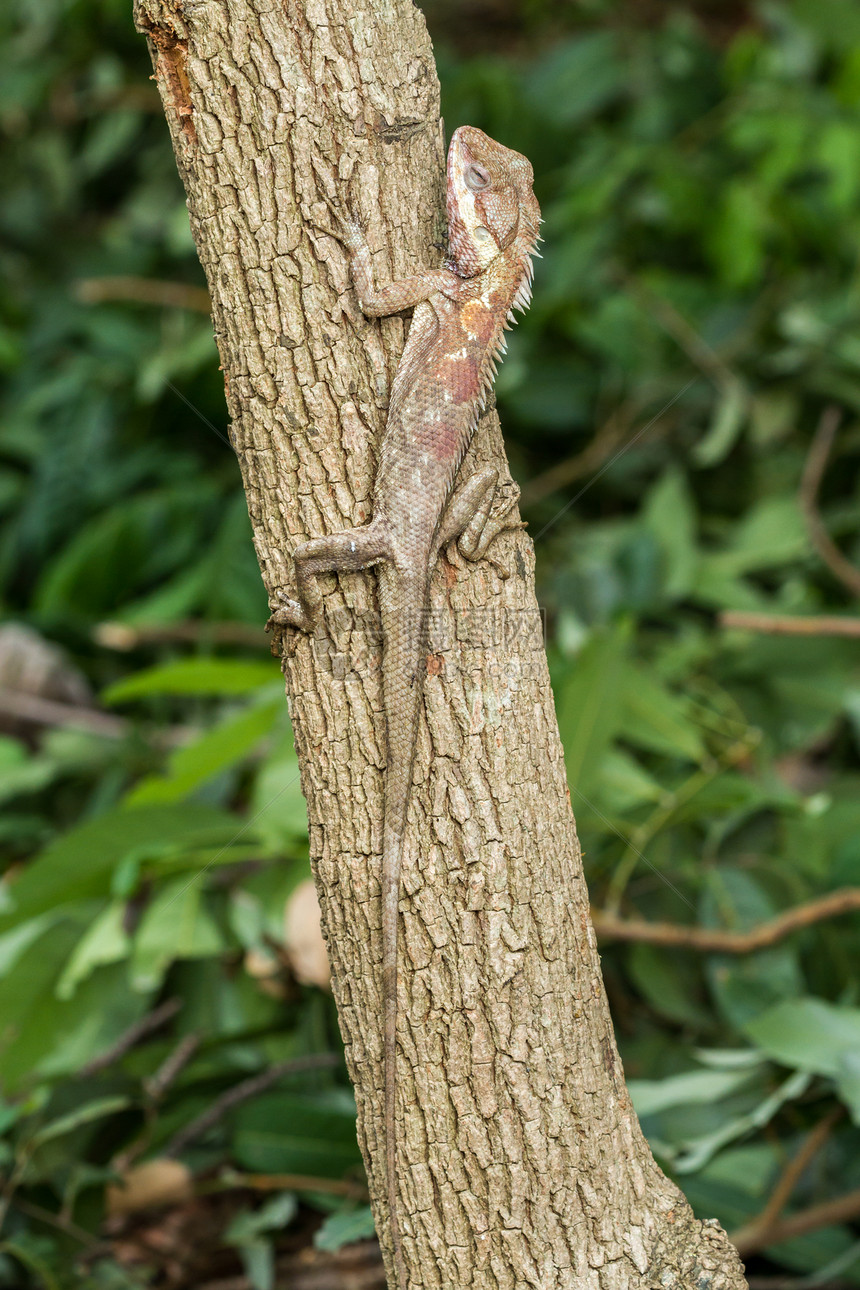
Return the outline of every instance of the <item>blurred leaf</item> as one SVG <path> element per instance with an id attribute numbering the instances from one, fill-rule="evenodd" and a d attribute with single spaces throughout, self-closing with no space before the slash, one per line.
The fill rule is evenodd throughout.
<path id="1" fill-rule="evenodd" d="M 73 995 L 77 986 L 97 967 L 107 963 L 118 962 L 127 956 L 131 944 L 125 929 L 126 903 L 116 900 L 107 905 L 99 916 L 92 922 L 72 953 L 58 982 L 56 991 L 59 998 L 68 999 Z"/>
<path id="2" fill-rule="evenodd" d="M 0 1084 L 5 1094 L 17 1093 L 41 1076 L 55 1077 L 72 1073 L 116 1041 L 140 1016 L 148 1003 L 147 996 L 132 993 L 128 987 L 126 964 L 115 964 L 96 969 L 78 988 L 72 998 L 65 1000 L 56 995 L 56 982 L 80 935 L 80 927 L 67 922 L 47 931 L 11 973 L 0 981 L 0 1011 L 5 1023 L 0 1039 Z"/>
<path id="3" fill-rule="evenodd" d="M 647 1116 L 674 1106 L 717 1101 L 749 1082 L 750 1072 L 747 1068 L 739 1071 L 690 1071 L 658 1081 L 632 1080 L 628 1082 L 628 1089 L 638 1116 Z"/>
<path id="4" fill-rule="evenodd" d="M 131 808 L 147 804 L 180 800 L 218 773 L 243 761 L 271 729 L 281 714 L 285 701 L 279 697 L 270 703 L 259 703 L 219 723 L 199 739 L 174 751 L 170 756 L 165 774 L 149 776 L 136 785 L 127 796 L 125 804 Z"/>
<path id="5" fill-rule="evenodd" d="M 40 1127 L 29 1141 L 29 1146 L 39 1146 L 113 1114 L 126 1108 L 130 1103 L 128 1097 L 118 1096 L 109 1096 L 85 1103 L 74 1110 Z"/>
<path id="6" fill-rule="evenodd" d="M 202 906 L 202 878 L 183 877 L 164 884 L 146 909 L 135 937 L 132 961 L 132 983 L 135 991 L 150 992 L 159 986 L 167 969 L 174 960 L 208 957 L 220 953 L 225 945 L 216 923 Z"/>
<path id="7" fill-rule="evenodd" d="M 278 682 L 279 672 L 276 662 L 258 662 L 200 657 L 181 659 L 169 664 L 154 667 L 127 677 L 111 686 L 101 696 L 106 703 L 117 703 L 157 694 L 180 695 L 207 694 L 222 696 L 246 694 Z"/>
<path id="8" fill-rule="evenodd" d="M 314 1246 L 318 1249 L 333 1253 L 345 1246 L 359 1241 L 371 1239 L 375 1234 L 375 1226 L 370 1206 L 344 1209 L 328 1215 L 314 1235 Z"/>
<path id="9" fill-rule="evenodd" d="M 209 807 L 193 804 L 178 806 L 152 806 L 110 812 L 93 821 L 80 825 L 56 841 L 2 889 L 6 901 L 0 908 L 0 931 L 71 901 L 108 895 L 113 868 L 123 857 L 140 848 L 218 845 L 229 846 L 241 824 L 235 817 Z"/>
<path id="10" fill-rule="evenodd" d="M 670 598 L 682 597 L 688 592 L 692 584 L 698 560 L 696 545 L 696 517 L 693 497 L 684 477 L 675 467 L 670 467 L 648 493 L 643 510 L 643 517 L 648 527 L 657 537 L 665 564 L 665 593 Z"/>
<path id="11" fill-rule="evenodd" d="M 625 89 L 624 65 L 616 53 L 614 35 L 609 32 L 595 32 L 558 45 L 540 61 L 529 80 L 529 92 L 536 105 L 555 121 L 570 125 L 602 108 Z"/>
<path id="12" fill-rule="evenodd" d="M 813 998 L 796 998 L 781 1002 L 745 1026 L 746 1032 L 762 1051 L 783 1065 L 800 1070 L 829 1076 L 836 1081 L 842 1099 L 851 1110 L 855 1123 L 860 1123 L 860 1009 L 832 1004 Z"/>
<path id="13" fill-rule="evenodd" d="M 748 405 L 748 394 L 740 381 L 732 380 L 721 392 L 713 420 L 704 438 L 697 445 L 694 452 L 695 461 L 702 467 L 711 467 L 723 461 L 735 443 L 745 421 Z"/>
<path id="14" fill-rule="evenodd" d="M 236 1215 L 231 1221 L 225 1233 L 225 1241 L 230 1244 L 242 1245 L 254 1241 L 263 1233 L 283 1230 L 293 1219 L 297 1213 L 298 1203 L 294 1192 L 282 1192 L 272 1197 L 256 1210 L 245 1210 Z"/>
<path id="15" fill-rule="evenodd" d="M 340 1177 L 361 1162 L 355 1135 L 355 1109 L 350 1095 L 331 1090 L 318 1092 L 315 1096 L 281 1093 L 265 1095 L 239 1108 L 236 1113 L 233 1149 L 238 1163 L 244 1168 L 265 1173 L 298 1173 L 324 1178 Z"/>
<path id="16" fill-rule="evenodd" d="M 624 664 L 630 637 L 629 624 L 620 624 L 608 630 L 596 632 L 578 657 L 567 680 L 563 683 L 558 700 L 559 724 L 563 741 L 569 781 L 576 791 L 587 793 L 598 772 L 601 761 L 621 723 L 625 671 Z"/>
<path id="17" fill-rule="evenodd" d="M 688 703 L 672 693 L 649 673 L 629 662 L 623 671 L 623 712 L 621 728 L 625 740 L 647 750 L 683 757 L 697 763 L 705 757 L 705 750 L 701 737 L 691 718 Z"/>

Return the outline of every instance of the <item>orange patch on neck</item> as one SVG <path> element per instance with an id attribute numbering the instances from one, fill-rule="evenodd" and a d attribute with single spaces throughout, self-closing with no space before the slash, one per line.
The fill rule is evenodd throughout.
<path id="1" fill-rule="evenodd" d="M 470 300 L 461 309 L 461 322 L 463 327 L 472 335 L 477 338 L 485 338 L 492 329 L 493 320 L 491 311 L 480 300 Z"/>

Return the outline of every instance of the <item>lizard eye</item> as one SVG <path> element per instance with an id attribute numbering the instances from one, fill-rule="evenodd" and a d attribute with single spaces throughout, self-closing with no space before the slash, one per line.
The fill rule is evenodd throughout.
<path id="1" fill-rule="evenodd" d="M 465 181 L 468 188 L 472 191 L 480 191 L 488 187 L 491 181 L 489 174 L 485 168 L 477 164 L 472 164 L 466 169 Z"/>

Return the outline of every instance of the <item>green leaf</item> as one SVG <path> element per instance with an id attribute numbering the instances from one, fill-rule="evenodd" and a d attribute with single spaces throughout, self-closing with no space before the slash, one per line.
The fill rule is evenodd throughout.
<path id="1" fill-rule="evenodd" d="M 275 1290 L 275 1253 L 271 1241 L 258 1240 L 244 1244 L 240 1248 L 243 1268 L 253 1290 Z"/>
<path id="2" fill-rule="evenodd" d="M 13 971 L 0 981 L 0 1015 L 4 1019 L 0 1035 L 0 1084 L 5 1095 L 17 1094 L 33 1084 L 38 1077 L 54 1077 L 71 1073 L 108 1048 L 143 1014 L 148 997 L 133 993 L 128 986 L 126 965 L 120 963 L 98 968 L 78 987 L 72 999 L 60 999 L 56 993 L 56 982 L 81 933 L 76 924 L 66 921 L 46 932 Z"/>
<path id="3" fill-rule="evenodd" d="M 792 496 L 780 496 L 764 499 L 752 507 L 733 532 L 731 542 L 724 551 L 711 557 L 712 564 L 728 576 L 735 576 L 776 567 L 804 556 L 809 551 L 809 541 L 796 499 Z"/>
<path id="4" fill-rule="evenodd" d="M 634 984 L 657 1014 L 677 1024 L 700 1026 L 707 1025 L 708 1013 L 700 998 L 698 972 L 680 956 L 669 957 L 664 950 L 645 944 L 631 946 L 627 961 L 629 972 Z"/>
<path id="5" fill-rule="evenodd" d="M 274 1196 L 258 1209 L 242 1211 L 232 1219 L 225 1234 L 225 1242 L 229 1244 L 242 1245 L 257 1240 L 261 1234 L 283 1230 L 293 1219 L 297 1212 L 298 1204 L 295 1192 L 285 1191 Z"/>
<path id="6" fill-rule="evenodd" d="M 643 510 L 643 521 L 659 542 L 664 564 L 664 591 L 671 600 L 686 596 L 692 586 L 699 557 L 696 544 L 696 520 L 695 503 L 685 476 L 676 467 L 670 467 L 648 494 Z"/>
<path id="7" fill-rule="evenodd" d="M 849 1108 L 856 1123 L 860 1123 L 860 1008 L 831 1004 L 815 997 L 784 1000 L 745 1026 L 745 1030 L 754 1043 L 768 1056 L 788 1067 L 831 1077 L 836 1081 L 842 1099 Z"/>
<path id="8" fill-rule="evenodd" d="M 361 1162 L 355 1132 L 355 1108 L 351 1095 L 339 1090 L 325 1090 L 313 1096 L 283 1093 L 265 1095 L 239 1108 L 236 1113 L 233 1149 L 237 1162 L 243 1167 L 255 1171 L 273 1173 L 298 1173 L 327 1178 L 340 1177 Z"/>
<path id="9" fill-rule="evenodd" d="M 146 909 L 135 937 L 132 961 L 132 982 L 134 989 L 144 992 L 153 990 L 159 986 L 170 964 L 176 960 L 212 957 L 224 950 L 224 942 L 218 927 L 202 905 L 202 877 L 179 878 L 165 884 Z"/>
<path id="10" fill-rule="evenodd" d="M 71 998 L 80 982 L 86 979 L 97 966 L 122 960 L 129 954 L 130 941 L 124 927 L 127 907 L 125 901 L 115 900 L 107 906 L 89 927 L 73 951 L 57 984 L 57 996 L 62 999 Z"/>
<path id="11" fill-rule="evenodd" d="M 279 669 L 273 659 L 269 662 L 206 658 L 186 658 L 172 663 L 150 668 L 123 679 L 107 688 L 102 695 L 104 703 L 118 703 L 137 698 L 166 694 L 171 695 L 204 694 L 223 696 L 246 694 L 279 682 Z"/>
<path id="12" fill-rule="evenodd" d="M 288 850 L 298 841 L 306 841 L 308 833 L 307 804 L 301 789 L 299 765 L 294 752 L 290 751 L 267 760 L 258 772 L 254 784 L 252 800 L 252 812 L 256 832 L 273 851 Z"/>
<path id="13" fill-rule="evenodd" d="M 530 95 L 535 104 L 553 121 L 568 125 L 578 122 L 598 111 L 625 90 L 627 82 L 622 59 L 618 55 L 616 37 L 611 31 L 589 33 L 553 46 L 550 53 L 540 60 L 529 78 Z"/>
<path id="14" fill-rule="evenodd" d="M 59 912 L 48 911 L 11 929 L 0 936 L 0 978 L 11 970 L 33 942 L 46 930 L 63 916 Z"/>
<path id="15" fill-rule="evenodd" d="M 133 807 L 151 803 L 181 800 L 215 775 L 245 759 L 273 727 L 282 713 L 285 700 L 278 698 L 270 702 L 255 704 L 237 715 L 232 715 L 192 743 L 176 750 L 170 756 L 165 775 L 149 776 L 138 784 L 125 799 L 125 805 Z"/>
<path id="16" fill-rule="evenodd" d="M 122 1096 L 108 1096 L 89 1102 L 39 1128 L 29 1141 L 31 1146 L 39 1146 L 127 1108 L 131 1103 L 130 1098 Z"/>
<path id="17" fill-rule="evenodd" d="M 693 455 L 696 462 L 703 467 L 711 467 L 723 461 L 735 443 L 746 421 L 749 401 L 747 391 L 741 382 L 733 379 L 727 383 L 721 394 L 712 422 L 704 438 L 696 445 Z"/>
<path id="18" fill-rule="evenodd" d="M 615 748 L 606 753 L 602 761 L 601 776 L 601 804 L 616 815 L 622 814 L 641 804 L 659 802 L 664 795 L 665 790 L 632 756 L 620 749 Z"/>
<path id="19" fill-rule="evenodd" d="M 620 624 L 609 630 L 596 632 L 574 663 L 571 675 L 562 686 L 559 701 L 559 720 L 569 781 L 573 790 L 588 794 L 598 774 L 603 757 L 621 725 L 625 663 L 631 632 L 628 624 Z"/>
<path id="20" fill-rule="evenodd" d="M 673 1107 L 695 1104 L 708 1104 L 721 1100 L 747 1083 L 757 1070 L 743 1069 L 739 1071 L 692 1071 L 672 1076 L 662 1080 L 628 1080 L 628 1089 L 638 1116 L 652 1115 Z"/>
<path id="21" fill-rule="evenodd" d="M 44 1290 L 60 1290 L 60 1285 L 49 1266 L 44 1259 L 19 1241 L 4 1240 L 0 1245 L 0 1253 L 8 1253 L 26 1268 L 36 1274 Z"/>
<path id="22" fill-rule="evenodd" d="M 370 1206 L 345 1208 L 327 1216 L 314 1235 L 314 1248 L 333 1253 L 349 1244 L 372 1238 L 376 1230 Z"/>
<path id="23" fill-rule="evenodd" d="M 210 807 L 196 804 L 185 804 L 181 806 L 153 806 L 111 811 L 70 831 L 52 844 L 20 873 L 2 886 L 3 902 L 0 906 L 0 931 L 72 901 L 108 895 L 114 868 L 123 858 L 139 848 L 219 845 L 227 848 L 241 826 L 238 818 Z"/>
<path id="24" fill-rule="evenodd" d="M 674 1160 L 674 1168 L 679 1173 L 696 1173 L 724 1146 L 769 1123 L 784 1105 L 801 1099 L 809 1087 L 810 1077 L 806 1072 L 797 1072 L 764 1099 L 751 1111 L 733 1118 L 716 1130 L 689 1141 L 685 1145 L 685 1152 Z"/>
<path id="25" fill-rule="evenodd" d="M 645 749 L 682 757 L 699 763 L 705 757 L 705 748 L 700 734 L 691 718 L 687 701 L 674 694 L 650 673 L 628 662 L 623 673 L 623 714 L 621 720 L 621 729 L 624 739 Z"/>

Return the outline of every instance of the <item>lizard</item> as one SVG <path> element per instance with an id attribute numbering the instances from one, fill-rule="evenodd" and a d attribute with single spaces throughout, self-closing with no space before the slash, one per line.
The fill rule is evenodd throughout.
<path id="1" fill-rule="evenodd" d="M 481 560 L 499 531 L 522 526 L 508 519 L 516 494 L 499 515 L 491 516 L 500 473 L 493 466 L 477 471 L 456 488 L 460 467 L 486 403 L 515 310 L 528 308 L 541 219 L 529 160 L 473 127 L 461 126 L 452 135 L 447 160 L 448 253 L 443 265 L 376 287 L 370 251 L 360 223 L 324 198 L 338 227 L 318 227 L 345 245 L 359 306 L 371 318 L 414 309 L 407 339 L 393 382 L 379 454 L 370 523 L 300 543 L 293 554 L 298 599 L 282 598 L 268 624 L 314 632 L 322 620 L 323 598 L 317 580 L 323 574 L 378 568 L 378 600 L 382 639 L 382 684 L 386 739 L 381 866 L 385 1171 L 389 1235 L 398 1290 L 408 1290 L 401 1239 L 396 1159 L 397 958 L 401 866 L 421 706 L 430 577 L 440 552 L 454 541 L 465 559 Z"/>

